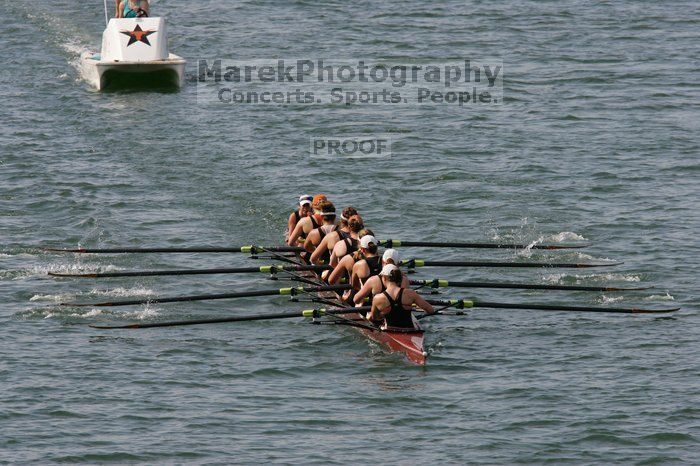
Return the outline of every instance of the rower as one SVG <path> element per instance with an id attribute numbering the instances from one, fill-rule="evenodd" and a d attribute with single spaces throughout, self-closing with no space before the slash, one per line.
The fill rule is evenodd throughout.
<path id="1" fill-rule="evenodd" d="M 336 244 L 350 235 L 350 229 L 348 225 L 348 219 L 352 216 L 357 214 L 357 210 L 353 207 L 346 207 L 341 213 L 339 225 L 338 229 L 326 235 L 318 245 L 311 256 L 310 262 L 314 264 L 329 264 L 331 252 Z"/>
<path id="2" fill-rule="evenodd" d="M 371 321 L 383 320 L 382 329 L 393 328 L 416 328 L 416 322 L 411 310 L 414 304 L 428 314 L 435 312 L 432 306 L 414 290 L 402 287 L 403 274 L 396 265 L 388 264 L 383 267 L 379 275 L 387 289 L 373 298 L 371 309 L 366 318 Z"/>
<path id="3" fill-rule="evenodd" d="M 333 272 L 337 274 L 343 274 L 349 276 L 352 287 L 343 294 L 342 299 L 347 302 L 351 303 L 355 293 L 363 286 L 365 280 L 372 275 L 378 275 L 382 268 L 381 257 L 377 254 L 378 246 L 378 241 L 371 233 L 361 236 L 359 250 L 353 254 L 349 254 L 343 257 L 336 268 Z"/>
<path id="4" fill-rule="evenodd" d="M 291 213 L 288 219 L 287 238 L 293 232 L 299 220 L 310 215 L 312 211 L 311 206 L 313 197 L 309 195 L 303 195 L 299 197 L 299 205 L 297 209 Z"/>
<path id="5" fill-rule="evenodd" d="M 351 248 L 358 248 L 350 253 L 344 255 L 338 262 L 329 276 L 328 281 L 330 284 L 334 284 L 345 278 L 350 281 L 355 263 L 363 258 L 362 244 L 365 244 L 367 249 L 372 241 L 376 245 L 377 241 L 374 237 L 369 229 L 362 229 L 359 234 L 361 238 L 356 244 L 352 243 Z M 343 296 L 344 299 L 349 299 L 350 294 L 348 293 Z M 343 242 L 339 242 L 336 246 L 341 245 L 345 240 Z"/>
<path id="6" fill-rule="evenodd" d="M 295 246 L 305 241 L 307 235 L 314 229 L 318 228 L 322 222 L 319 204 L 327 199 L 325 195 L 319 194 L 312 198 L 312 207 L 314 214 L 308 217 L 301 218 L 290 235 L 287 242 L 288 246 Z"/>
<path id="7" fill-rule="evenodd" d="M 364 235 L 360 241 L 360 258 L 356 261 L 352 268 L 351 283 L 354 291 L 359 291 L 368 278 L 378 275 L 383 267 L 382 258 L 378 253 L 378 241 L 373 235 Z"/>
<path id="8" fill-rule="evenodd" d="M 360 233 L 364 228 L 364 224 L 362 219 L 359 214 L 357 214 L 350 217 L 348 220 L 349 235 L 336 243 L 333 248 L 330 259 L 330 265 L 336 267 L 341 258 L 358 250 L 359 244 Z"/>
<path id="9" fill-rule="evenodd" d="M 322 240 L 329 234 L 338 230 L 340 226 L 335 222 L 336 218 L 336 209 L 332 202 L 328 201 L 322 201 L 319 206 L 322 223 L 319 227 L 313 230 L 308 234 L 304 243 L 304 247 L 308 253 L 309 258 L 310 257 Z"/>
<path id="10" fill-rule="evenodd" d="M 386 289 L 380 275 L 374 275 L 365 280 L 361 288 L 354 296 L 353 301 L 358 306 L 364 305 L 365 297 L 369 296 L 370 300 L 375 296 L 385 291 Z M 381 263 L 382 267 L 388 264 L 392 264 L 398 267 L 400 264 L 399 252 L 395 249 L 386 249 L 382 256 Z M 404 274 L 401 286 L 406 288 L 410 285 L 408 277 Z"/>

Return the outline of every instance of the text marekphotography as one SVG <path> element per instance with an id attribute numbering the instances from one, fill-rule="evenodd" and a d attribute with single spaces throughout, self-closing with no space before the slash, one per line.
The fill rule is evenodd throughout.
<path id="1" fill-rule="evenodd" d="M 468 59 L 438 63 L 390 63 L 367 60 L 287 59 L 255 60 L 251 61 L 212 59 L 199 59 L 197 73 L 197 102 L 201 104 L 252 105 L 394 105 L 445 105 L 461 107 L 500 105 L 503 101 L 503 62 L 499 60 L 477 61 Z"/>

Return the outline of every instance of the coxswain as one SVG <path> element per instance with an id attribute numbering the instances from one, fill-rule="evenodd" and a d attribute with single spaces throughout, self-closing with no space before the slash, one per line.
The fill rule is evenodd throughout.
<path id="1" fill-rule="evenodd" d="M 412 312 L 413 304 L 430 315 L 435 312 L 432 306 L 413 289 L 402 287 L 403 274 L 396 265 L 388 264 L 383 267 L 379 275 L 382 280 L 386 290 L 373 298 L 370 312 L 365 317 L 371 321 L 378 321 L 383 320 L 382 329 L 391 328 L 415 328 L 416 324 Z"/>
<path id="2" fill-rule="evenodd" d="M 385 291 L 386 289 L 380 275 L 374 275 L 366 279 L 358 292 L 354 295 L 353 300 L 358 307 L 364 305 L 365 299 L 367 296 L 370 300 L 375 296 Z M 398 267 L 400 264 L 399 252 L 395 249 L 391 248 L 385 250 L 382 256 L 381 263 L 382 267 L 388 264 L 392 264 Z M 401 286 L 405 288 L 409 287 L 409 280 L 405 273 L 403 276 L 403 280 Z"/>
<path id="3" fill-rule="evenodd" d="M 357 214 L 357 210 L 353 207 L 347 207 L 341 212 L 340 221 L 336 230 L 331 232 L 324 236 L 320 243 L 316 247 L 309 261 L 314 264 L 329 264 L 331 252 L 337 242 L 342 240 L 350 235 L 350 229 L 348 223 L 348 219 L 352 216 Z"/>
<path id="4" fill-rule="evenodd" d="M 293 232 L 298 222 L 303 218 L 307 217 L 311 214 L 312 210 L 311 206 L 313 197 L 309 195 L 303 195 L 299 197 L 299 204 L 297 209 L 291 213 L 288 219 L 287 238 Z"/>
<path id="5" fill-rule="evenodd" d="M 338 230 L 339 226 L 336 222 L 336 209 L 332 202 L 328 201 L 322 201 L 319 205 L 320 214 L 322 223 L 319 227 L 313 230 L 308 234 L 304 243 L 304 247 L 310 256 L 325 237 L 329 234 Z"/>
<path id="6" fill-rule="evenodd" d="M 312 215 L 300 219 L 292 232 L 289 236 L 287 243 L 290 246 L 296 246 L 305 241 L 307 235 L 313 230 L 319 227 L 322 223 L 319 204 L 327 200 L 326 195 L 319 194 L 313 197 L 311 206 L 314 212 Z"/>

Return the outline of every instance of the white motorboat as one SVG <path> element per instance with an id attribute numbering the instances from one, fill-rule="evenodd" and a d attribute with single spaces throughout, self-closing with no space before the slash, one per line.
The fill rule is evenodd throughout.
<path id="1" fill-rule="evenodd" d="M 166 20 L 160 17 L 141 17 L 135 18 L 110 19 L 103 34 L 101 53 L 85 52 L 81 56 L 84 77 L 99 90 L 111 87 L 156 87 L 170 86 L 180 88 L 184 83 L 184 72 L 186 61 L 181 57 L 168 52 Z"/>

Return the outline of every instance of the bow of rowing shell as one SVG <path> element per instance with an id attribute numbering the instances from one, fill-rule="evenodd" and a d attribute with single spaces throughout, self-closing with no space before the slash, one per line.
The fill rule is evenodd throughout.
<path id="1" fill-rule="evenodd" d="M 414 317 L 414 324 L 415 328 L 406 330 L 400 329 L 388 329 L 384 330 L 373 326 L 366 321 L 358 312 L 353 313 L 342 314 L 338 317 L 346 321 L 357 322 L 359 325 L 352 325 L 355 329 L 371 340 L 383 346 L 387 349 L 394 352 L 403 353 L 410 362 L 420 365 L 425 365 L 427 360 L 427 353 L 424 348 L 424 336 L 425 332 Z M 326 291 L 317 293 L 318 297 L 333 303 L 335 307 L 339 308 L 346 307 L 343 303 L 336 292 L 330 291 Z M 312 271 L 299 272 L 300 276 L 321 284 L 320 279 L 316 273 Z"/>

